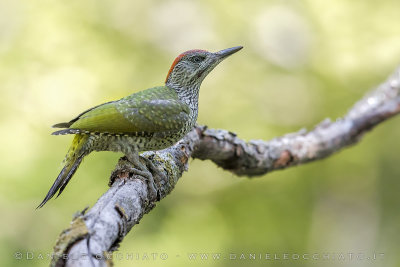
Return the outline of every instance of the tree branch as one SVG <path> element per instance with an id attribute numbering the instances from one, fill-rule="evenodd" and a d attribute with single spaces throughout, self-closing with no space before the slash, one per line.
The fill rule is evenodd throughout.
<path id="1" fill-rule="evenodd" d="M 129 173 L 129 164 L 124 157 L 120 159 L 110 179 L 110 188 L 85 215 L 85 210 L 76 216 L 68 229 L 62 232 L 54 249 L 54 256 L 51 266 L 106 266 L 111 263 L 111 254 L 133 226 L 139 222 L 143 215 L 155 207 L 155 203 L 171 192 L 184 171 L 188 169 L 188 161 L 190 157 L 204 160 L 209 159 L 219 166 L 240 176 L 256 176 L 265 174 L 272 171 L 324 158 L 343 148 L 358 142 L 364 134 L 378 124 L 400 113 L 400 68 L 386 81 L 359 101 L 358 101 L 344 117 L 332 122 L 327 118 L 310 131 L 303 129 L 296 133 L 287 134 L 269 141 L 255 140 L 246 142 L 238 138 L 234 133 L 224 130 L 207 129 L 203 126 L 197 126 L 179 142 L 170 148 L 160 151 L 143 153 L 143 157 L 150 159 L 159 170 L 165 173 L 168 178 L 168 182 L 158 184 L 159 195 L 157 199 L 151 199 L 148 192 L 148 186 L 143 177 L 133 175 Z"/>

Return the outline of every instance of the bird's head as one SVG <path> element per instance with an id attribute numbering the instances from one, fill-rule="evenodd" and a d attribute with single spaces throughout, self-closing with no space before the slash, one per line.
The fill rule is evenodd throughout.
<path id="1" fill-rule="evenodd" d="M 243 48 L 241 45 L 236 47 L 228 48 L 214 53 L 203 50 L 190 50 L 185 52 L 181 54 L 176 58 L 172 64 L 165 81 L 166 85 L 176 89 L 184 88 L 199 87 L 201 83 L 204 79 L 222 60 Z"/>

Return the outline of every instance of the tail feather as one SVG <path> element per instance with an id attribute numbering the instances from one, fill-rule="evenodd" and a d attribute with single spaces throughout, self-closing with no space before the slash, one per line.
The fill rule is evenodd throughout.
<path id="1" fill-rule="evenodd" d="M 52 135 L 59 135 L 74 134 L 79 134 L 81 131 L 77 129 L 62 129 L 64 130 L 59 130 L 52 133 Z"/>
<path id="2" fill-rule="evenodd" d="M 83 155 L 79 157 L 78 157 L 76 161 L 74 163 L 67 176 L 67 177 L 60 186 L 57 196 L 58 197 L 63 191 L 72 177 L 75 173 L 83 159 L 84 156 Z"/>
<path id="3" fill-rule="evenodd" d="M 52 128 L 69 128 L 72 124 L 72 122 L 62 122 L 64 123 L 59 123 L 52 126 Z"/>
<path id="4" fill-rule="evenodd" d="M 65 165 L 55 181 L 51 187 L 43 201 L 38 205 L 37 209 L 42 207 L 58 192 L 57 198 L 61 194 L 72 177 L 81 163 L 84 157 L 88 154 L 85 147 L 86 141 L 87 143 L 88 136 L 84 135 L 76 135 L 74 139 L 71 147 L 65 159 L 66 164 Z"/>

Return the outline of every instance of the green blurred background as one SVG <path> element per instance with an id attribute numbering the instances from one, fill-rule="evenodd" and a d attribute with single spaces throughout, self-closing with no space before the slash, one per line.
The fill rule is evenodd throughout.
<path id="1" fill-rule="evenodd" d="M 326 117 L 336 118 L 346 113 L 353 103 L 386 78 L 400 62 L 400 2 L 395 0 L 371 1 L 322 1 L 318 0 L 296 1 L 211 1 L 101 0 L 94 1 L 0 0 L 0 112 L 1 153 L 0 200 L 0 266 L 44 266 L 48 264 L 45 254 L 50 253 L 59 233 L 68 226 L 74 212 L 94 203 L 107 188 L 108 178 L 120 155 L 109 152 L 95 153 L 88 156 L 61 197 L 51 201 L 42 210 L 35 210 L 61 169 L 61 163 L 71 141 L 72 136 L 50 136 L 52 124 L 68 120 L 88 108 L 162 83 L 173 59 L 184 50 L 200 48 L 213 51 L 242 44 L 244 49 L 221 64 L 206 78 L 201 89 L 199 123 L 236 132 L 242 139 L 269 139 L 305 127 L 310 128 Z M 134 260 L 115 260 L 116 266 L 383 266 L 400 266 L 400 166 L 400 116 L 382 124 L 365 137 L 360 144 L 324 160 L 253 179 L 238 178 L 206 161 L 194 160 L 171 194 L 166 198 L 132 230 L 122 243 L 119 251 L 124 256 L 133 254 Z M 345 254 L 346 260 L 331 259 L 307 260 L 282 259 L 284 252 L 289 254 L 316 253 Z M 189 260 L 188 253 L 222 253 L 221 260 Z M 365 258 L 377 253 L 385 253 L 376 260 L 349 260 L 348 253 L 365 253 Z M 249 253 L 265 254 L 278 255 L 279 260 L 249 260 Z M 22 253 L 23 260 L 14 259 L 15 252 Z M 165 261 L 159 257 L 162 252 L 169 256 Z M 230 252 L 237 256 L 236 260 L 229 260 Z M 158 253 L 157 259 L 153 260 L 151 253 Z M 238 259 L 243 252 L 245 259 Z"/>

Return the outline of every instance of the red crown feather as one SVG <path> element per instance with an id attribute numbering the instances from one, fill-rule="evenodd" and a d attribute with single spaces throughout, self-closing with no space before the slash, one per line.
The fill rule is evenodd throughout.
<path id="1" fill-rule="evenodd" d="M 189 54 L 197 52 L 206 52 L 205 50 L 197 49 L 192 49 L 194 50 L 189 50 L 184 52 L 179 55 L 178 56 L 173 62 L 170 68 L 166 77 L 165 83 L 166 81 L 167 83 L 168 78 L 176 65 L 183 57 Z"/>

